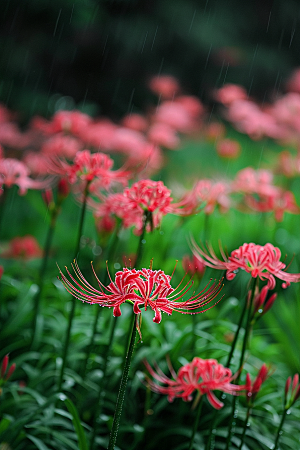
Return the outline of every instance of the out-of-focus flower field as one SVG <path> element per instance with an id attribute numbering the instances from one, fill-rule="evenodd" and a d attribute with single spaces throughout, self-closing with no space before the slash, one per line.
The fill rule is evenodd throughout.
<path id="1" fill-rule="evenodd" d="M 92 117 L 77 110 L 59 110 L 49 120 L 35 116 L 25 129 L 20 127 L 17 113 L 0 105 L 0 364 L 0 450 L 63 449 L 118 449 L 122 450 L 187 449 L 295 450 L 300 448 L 299 406 L 300 336 L 299 324 L 300 254 L 299 226 L 300 208 L 300 70 L 293 73 L 286 85 L 286 91 L 269 103 L 260 104 L 241 86 L 229 84 L 211 93 L 216 106 L 214 112 L 183 90 L 175 77 L 162 75 L 151 79 L 148 88 L 158 99 L 141 114 L 130 113 L 117 123 L 106 117 Z"/>

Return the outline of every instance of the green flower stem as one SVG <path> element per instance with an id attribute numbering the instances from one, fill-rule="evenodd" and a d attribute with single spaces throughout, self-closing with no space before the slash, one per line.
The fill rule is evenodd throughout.
<path id="1" fill-rule="evenodd" d="M 144 213 L 144 218 L 142 232 L 140 236 L 137 252 L 136 256 L 135 267 L 139 268 L 140 265 L 142 260 L 143 251 L 143 247 L 144 243 L 143 242 L 146 230 L 146 227 L 149 222 L 151 226 L 151 230 L 152 232 L 153 225 L 152 218 L 152 214 L 151 212 L 146 210 Z"/>
<path id="2" fill-rule="evenodd" d="M 201 241 L 205 243 L 209 238 L 209 229 L 210 215 L 209 215 L 206 213 L 204 213 L 204 221 L 203 232 L 203 236 L 201 240 Z"/>
<path id="3" fill-rule="evenodd" d="M 239 450 L 242 450 L 243 445 L 245 436 L 246 434 L 247 427 L 249 420 L 251 411 L 251 407 L 249 406 L 247 409 L 246 417 L 245 420 L 244 424 L 243 431 L 241 438 L 240 447 L 239 445 Z"/>
<path id="4" fill-rule="evenodd" d="M 65 339 L 63 350 L 62 361 L 57 389 L 61 392 L 61 388 L 63 380 L 64 373 L 66 365 L 67 356 L 70 339 L 72 324 L 74 317 L 75 313 L 75 309 L 77 300 L 73 296 L 72 299 L 71 309 L 69 313 L 68 324 Z M 82 206 L 78 231 L 78 235 L 75 250 L 75 258 L 77 258 L 80 246 L 80 240 L 82 235 L 84 220 L 86 209 L 87 197 L 88 197 L 90 181 L 87 181 L 84 191 L 83 203 Z"/>
<path id="5" fill-rule="evenodd" d="M 0 234 L 1 236 L 1 232 L 2 224 L 6 207 L 8 192 L 8 190 L 6 186 L 3 186 L 2 189 L 2 193 L 0 196 Z M 0 188 L 1 190 L 1 186 Z"/>
<path id="6" fill-rule="evenodd" d="M 40 307 L 40 299 L 41 299 L 44 286 L 44 278 L 47 268 L 50 251 L 53 239 L 54 233 L 57 217 L 59 212 L 60 204 L 57 204 L 54 208 L 51 214 L 50 224 L 48 230 L 46 239 L 44 247 L 44 254 L 41 265 L 39 273 L 38 284 L 38 290 L 34 298 L 34 309 L 33 326 L 32 343 L 33 348 L 35 344 L 36 333 L 37 329 L 37 321 L 39 313 Z"/>
<path id="7" fill-rule="evenodd" d="M 239 371 L 236 380 L 236 384 L 238 384 L 240 379 L 241 374 L 243 365 L 250 332 L 252 313 L 254 296 L 255 294 L 255 289 L 259 278 L 253 278 L 252 283 L 252 287 L 250 300 L 249 305 L 247 305 L 248 309 L 247 319 L 246 324 L 244 338 L 242 348 L 239 365 Z M 228 433 L 226 443 L 226 449 L 224 450 L 229 450 L 229 446 L 231 441 L 232 432 L 232 428 L 235 412 L 237 400 L 237 396 L 234 396 L 232 404 L 232 412 L 230 421 L 228 427 Z M 245 302 L 247 303 L 247 297 Z"/>
<path id="8" fill-rule="evenodd" d="M 285 408 L 283 412 L 283 413 L 280 424 L 277 431 L 277 435 L 276 436 L 274 445 L 273 450 L 277 450 L 280 436 L 281 436 L 281 433 L 286 416 L 288 408 Z"/>
<path id="9" fill-rule="evenodd" d="M 201 413 L 203 401 L 203 396 L 201 396 L 197 407 L 196 415 L 193 428 L 191 437 L 189 445 L 188 450 L 192 450 L 194 442 L 195 435 L 198 427 Z M 197 393 L 200 394 L 200 393 L 201 392 Z"/>
<path id="10" fill-rule="evenodd" d="M 231 361 L 233 356 L 234 352 L 237 342 L 239 334 L 243 321 L 247 308 L 247 296 L 244 303 L 244 304 L 235 333 L 234 338 L 232 342 L 230 351 L 226 362 L 225 367 L 230 368 Z M 219 410 L 215 409 L 214 416 L 211 422 L 209 433 L 209 436 L 206 447 L 206 450 L 211 450 L 212 433 L 216 426 Z"/>
<path id="11" fill-rule="evenodd" d="M 119 426 L 125 394 L 127 384 L 128 380 L 130 366 L 133 353 L 136 335 L 136 320 L 137 316 L 133 313 L 131 324 L 131 337 L 124 363 L 122 376 L 119 389 L 113 422 L 111 431 L 107 450 L 114 450 L 117 438 Z"/>
<path id="12" fill-rule="evenodd" d="M 90 450 L 96 449 L 95 443 L 95 439 L 98 433 L 99 426 L 98 419 L 101 413 L 102 408 L 103 404 L 103 400 L 105 395 L 105 388 L 107 369 L 109 356 L 112 345 L 113 340 L 116 326 L 118 318 L 113 316 L 110 332 L 108 345 L 106 347 L 103 354 L 103 359 L 104 361 L 102 371 L 102 377 L 99 383 L 96 403 L 96 407 L 94 415 L 93 425 L 93 429 L 90 442 Z"/>

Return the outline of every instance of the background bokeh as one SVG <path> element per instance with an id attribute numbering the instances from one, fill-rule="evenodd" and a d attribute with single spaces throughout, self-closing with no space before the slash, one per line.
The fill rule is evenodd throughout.
<path id="1" fill-rule="evenodd" d="M 215 0 L 64 0 L 6 0 L 1 8 L 0 23 L 0 101 L 19 112 L 24 123 L 35 113 L 50 117 L 57 109 L 71 109 L 75 107 L 94 115 L 104 114 L 116 119 L 133 110 L 143 110 L 151 95 L 146 88 L 148 77 L 162 73 L 169 73 L 177 77 L 189 93 L 199 96 L 205 102 L 211 102 L 211 90 L 228 82 L 239 83 L 260 100 L 274 98 L 279 89 L 283 89 L 285 80 L 295 66 L 299 65 L 300 35 L 299 31 L 300 7 L 296 1 L 229 0 L 222 2 Z"/>

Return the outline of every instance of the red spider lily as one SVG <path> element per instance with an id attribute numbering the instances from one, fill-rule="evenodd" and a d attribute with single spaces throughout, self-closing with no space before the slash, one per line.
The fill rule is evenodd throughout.
<path id="1" fill-rule="evenodd" d="M 100 199 L 105 201 L 99 205 L 93 205 L 96 209 L 96 216 L 101 217 L 109 215 L 114 215 L 122 219 L 122 224 L 124 228 L 135 226 L 137 234 L 141 233 L 144 223 L 145 217 L 145 213 L 150 212 L 151 214 L 147 227 L 147 231 L 152 231 L 152 229 L 159 226 L 164 215 L 174 212 L 172 203 L 171 192 L 161 181 L 154 181 L 146 179 L 147 180 L 141 180 L 135 183 L 130 187 L 126 188 L 123 193 L 112 194 L 105 198 L 102 194 L 98 195 Z"/>
<path id="2" fill-rule="evenodd" d="M 122 170 L 112 171 L 113 160 L 105 154 L 100 152 L 91 154 L 89 150 L 84 150 L 76 153 L 73 164 L 69 164 L 65 159 L 59 159 L 53 160 L 50 168 L 49 164 L 49 169 L 54 174 L 62 176 L 67 176 L 70 183 L 73 184 L 78 180 L 82 180 L 86 182 L 90 182 L 94 181 L 103 188 L 107 188 L 111 185 L 112 181 L 118 180 L 120 182 L 124 183 L 128 178 L 128 173 Z"/>
<path id="3" fill-rule="evenodd" d="M 258 374 L 253 383 L 251 381 L 250 375 L 251 374 L 247 373 L 246 378 L 246 385 L 245 383 L 246 395 L 247 403 L 252 404 L 257 394 L 260 390 L 261 386 L 268 377 L 269 376 L 270 368 L 267 367 L 266 364 L 263 364 L 258 373 Z"/>
<path id="4" fill-rule="evenodd" d="M 224 139 L 219 141 L 216 145 L 216 149 L 219 156 L 225 158 L 230 159 L 234 159 L 238 158 L 241 152 L 241 148 L 240 143 L 236 141 L 231 139 Z"/>
<path id="5" fill-rule="evenodd" d="M 207 250 L 200 248 L 192 239 L 192 250 L 194 255 L 204 262 L 206 266 L 216 269 L 226 270 L 226 278 L 230 280 L 234 279 L 238 270 L 241 269 L 251 274 L 254 279 L 258 277 L 262 280 L 268 280 L 267 287 L 273 290 L 276 284 L 275 277 L 284 281 L 281 287 L 285 288 L 289 286 L 291 282 L 300 282 L 300 273 L 292 274 L 282 271 L 287 267 L 284 263 L 280 261 L 281 254 L 280 249 L 268 243 L 263 246 L 252 243 L 245 243 L 237 249 L 233 251 L 228 258 L 222 249 L 221 250 L 223 261 L 218 258 L 210 245 Z"/>
<path id="6" fill-rule="evenodd" d="M 155 312 L 154 323 L 160 323 L 161 319 L 161 311 L 171 315 L 174 310 L 186 314 L 193 314 L 203 312 L 213 307 L 214 305 L 198 312 L 199 308 L 203 308 L 216 298 L 222 288 L 221 282 L 209 284 L 198 294 L 194 293 L 187 301 L 178 301 L 193 287 L 193 281 L 189 280 L 187 284 L 181 287 L 182 281 L 175 289 L 170 285 L 171 276 L 167 275 L 161 270 L 144 269 L 140 270 L 124 268 L 116 273 L 114 282 L 110 277 L 111 282 L 108 286 L 104 286 L 97 276 L 92 265 L 94 274 L 100 287 L 100 292 L 90 285 L 83 276 L 76 261 L 72 265 L 76 278 L 71 275 L 67 268 L 66 269 L 71 281 L 64 275 L 60 269 L 60 279 L 67 291 L 75 297 L 85 302 L 102 306 L 113 307 L 113 314 L 115 317 L 121 315 L 120 305 L 126 302 L 133 304 L 133 310 L 136 315 L 141 312 L 140 307 L 143 306 L 146 311 L 148 306 Z"/>
<path id="7" fill-rule="evenodd" d="M 289 377 L 286 382 L 285 389 L 285 409 L 289 409 L 297 400 L 300 396 L 300 391 L 299 374 L 295 374 L 293 378 Z"/>
<path id="8" fill-rule="evenodd" d="M 191 401 L 193 392 L 197 391 L 201 396 L 205 394 L 209 402 L 214 408 L 219 409 L 223 407 L 223 403 L 215 397 L 212 391 L 219 390 L 233 395 L 237 395 L 239 391 L 244 390 L 245 386 L 230 384 L 234 378 L 230 369 L 225 367 L 213 359 L 209 359 L 205 360 L 197 357 L 195 357 L 192 362 L 185 365 L 180 368 L 177 375 L 171 366 L 170 369 L 173 379 L 168 378 L 157 366 L 155 372 L 146 360 L 144 363 L 148 371 L 153 378 L 165 386 L 158 384 L 153 380 L 148 379 L 148 385 L 152 391 L 169 396 L 168 399 L 171 403 L 176 398 L 181 398 L 185 401 Z"/>

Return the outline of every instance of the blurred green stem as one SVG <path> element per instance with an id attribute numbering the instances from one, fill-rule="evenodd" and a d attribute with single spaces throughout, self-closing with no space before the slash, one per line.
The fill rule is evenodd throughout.
<path id="1" fill-rule="evenodd" d="M 249 420 L 251 411 L 251 407 L 249 406 L 247 410 L 246 416 L 244 424 L 243 431 L 241 438 L 240 447 L 239 445 L 239 450 L 241 450 L 244 442 L 244 437 L 245 439 L 246 432 L 248 425 Z"/>
<path id="2" fill-rule="evenodd" d="M 273 450 L 277 450 L 280 437 L 282 433 L 282 430 L 283 426 L 286 416 L 288 408 L 285 408 L 283 412 L 283 413 L 280 424 L 278 428 L 276 436 L 274 445 Z"/>
<path id="3" fill-rule="evenodd" d="M 44 248 L 44 253 L 39 273 L 38 284 L 38 290 L 34 298 L 34 310 L 33 325 L 32 344 L 34 348 L 37 329 L 37 323 L 40 307 L 40 301 L 42 293 L 44 286 L 44 279 L 47 268 L 50 251 L 53 239 L 56 222 L 60 207 L 60 204 L 56 204 L 51 213 L 50 222 L 45 243 Z"/>
<path id="4" fill-rule="evenodd" d="M 237 342 L 239 334 L 243 321 L 247 308 L 247 296 L 246 296 L 244 304 L 235 333 L 234 338 L 232 342 L 230 351 L 226 362 L 225 367 L 230 368 L 231 361 L 233 356 L 234 352 Z M 215 430 L 219 410 L 215 409 L 214 415 L 210 425 L 209 436 L 206 447 L 206 450 L 211 450 L 211 444 L 213 433 L 214 428 Z"/>
<path id="5" fill-rule="evenodd" d="M 251 295 L 249 305 L 246 298 L 246 302 L 248 310 L 247 318 L 244 337 L 240 359 L 238 373 L 236 380 L 236 384 L 239 384 L 239 382 L 244 362 L 245 354 L 249 338 L 250 333 L 251 323 L 253 304 L 256 286 L 258 282 L 258 278 L 252 278 L 252 284 Z M 229 450 L 229 445 L 230 445 L 233 428 L 233 422 L 235 414 L 237 398 L 238 397 L 234 396 L 232 404 L 232 409 L 231 418 L 228 427 L 228 433 L 226 443 L 226 449 L 224 450 Z"/>
<path id="6" fill-rule="evenodd" d="M 69 313 L 68 322 L 64 345 L 63 349 L 62 362 L 59 378 L 58 385 L 58 391 L 60 391 L 62 385 L 64 373 L 66 365 L 67 356 L 70 339 L 72 324 L 75 313 L 75 307 L 77 301 L 75 297 L 72 297 L 71 304 L 71 309 Z M 85 214 L 86 210 L 87 197 L 88 197 L 90 181 L 87 181 L 84 191 L 83 201 L 80 218 L 78 231 L 78 235 L 75 250 L 75 259 L 77 258 L 80 246 L 80 242 L 82 234 Z"/>
<path id="7" fill-rule="evenodd" d="M 153 227 L 152 212 L 151 212 L 147 210 L 144 212 L 144 216 L 142 232 L 140 236 L 137 252 L 136 256 L 135 267 L 138 269 L 142 261 L 144 240 L 146 229 L 147 224 L 150 223 L 151 230 L 152 232 Z"/>
<path id="8" fill-rule="evenodd" d="M 201 413 L 203 401 L 203 396 L 201 396 L 197 407 L 196 415 L 193 428 L 191 437 L 189 445 L 188 450 L 192 450 L 194 442 L 195 435 L 198 427 Z M 198 391 L 198 395 L 201 395 L 200 392 L 201 391 Z"/>
<path id="9" fill-rule="evenodd" d="M 112 345 L 113 340 L 118 317 L 112 317 L 112 321 L 109 338 L 108 344 L 105 349 L 103 355 L 103 361 L 102 376 L 98 386 L 98 391 L 96 403 L 96 407 L 94 415 L 93 425 L 93 429 L 90 442 L 90 450 L 96 449 L 95 443 L 95 439 L 97 435 L 99 427 L 99 423 L 98 420 L 101 413 L 103 401 L 105 393 L 105 386 L 107 369 L 109 356 Z"/>
<path id="10" fill-rule="evenodd" d="M 117 438 L 120 421 L 125 394 L 127 384 L 128 380 L 130 366 L 133 353 L 136 335 L 136 322 L 137 316 L 133 313 L 131 323 L 131 336 L 129 344 L 124 362 L 122 376 L 119 389 L 113 422 L 111 431 L 107 450 L 114 450 Z"/>

